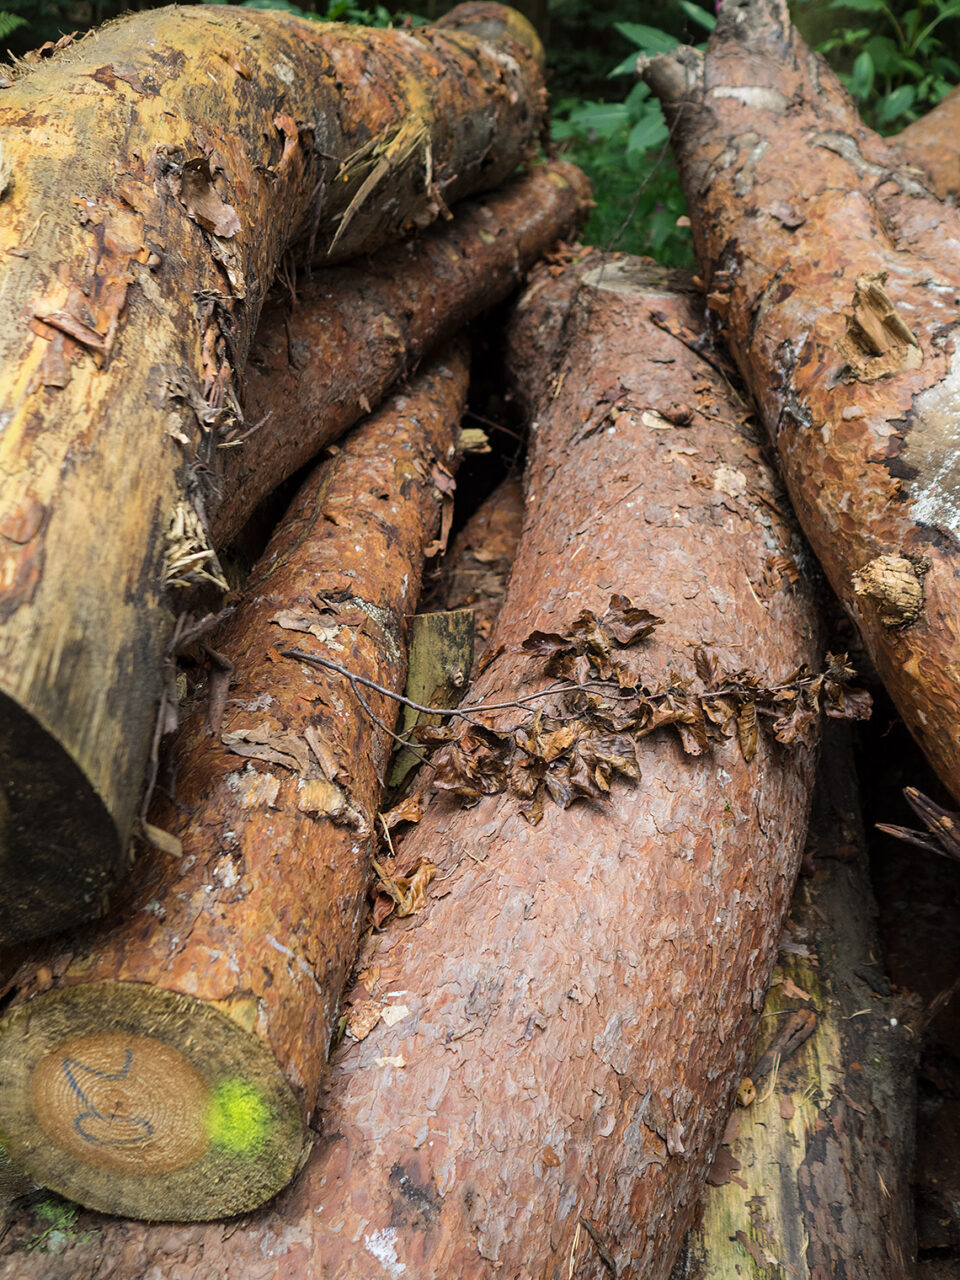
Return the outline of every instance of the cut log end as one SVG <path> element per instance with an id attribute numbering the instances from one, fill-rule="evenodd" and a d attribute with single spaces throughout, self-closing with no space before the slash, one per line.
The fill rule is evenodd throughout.
<path id="1" fill-rule="evenodd" d="M 4 890 L 0 904 L 0 947 L 22 942 L 56 931 L 98 914 L 109 892 L 125 870 L 124 850 L 113 819 L 81 768 L 49 732 L 12 699 L 0 691 L 0 869 Z"/>
<path id="2" fill-rule="evenodd" d="M 0 1136 L 13 1161 L 43 1185 L 99 1211 L 151 1220 L 208 1220 L 251 1211 L 284 1187 L 298 1167 L 306 1144 L 300 1108 L 271 1054 L 257 1037 L 212 1004 L 132 982 L 76 985 L 47 993 L 9 1017 L 0 1036 L 0 1075 L 6 1084 L 0 1099 Z"/>

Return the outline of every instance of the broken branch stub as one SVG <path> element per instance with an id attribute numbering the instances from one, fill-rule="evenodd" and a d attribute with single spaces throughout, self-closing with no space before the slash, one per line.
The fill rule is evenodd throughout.
<path id="1" fill-rule="evenodd" d="M 686 1225 L 752 1039 L 801 851 L 812 778 L 812 752 L 804 744 L 785 749 L 762 733 L 750 764 L 733 736 L 694 757 L 662 735 L 637 743 L 640 783 L 613 781 L 604 801 L 546 806 L 537 826 L 527 823 L 513 791 L 485 796 L 465 811 L 436 799 L 400 847 L 398 858 L 418 850 L 437 868 L 422 910 L 389 926 L 362 951 L 357 1029 L 338 1055 L 326 1099 L 324 1132 L 302 1174 L 266 1215 L 241 1227 L 107 1227 L 92 1241 L 69 1245 L 46 1280 L 83 1270 L 88 1280 L 104 1280 L 120 1255 L 129 1269 L 176 1268 L 182 1280 L 259 1274 L 265 1280 L 296 1270 L 335 1280 L 391 1270 L 430 1279 L 591 1273 L 603 1248 L 622 1279 L 664 1280 Z M 806 579 L 770 576 L 770 558 L 799 555 L 790 524 L 776 512 L 778 492 L 727 383 L 684 342 L 703 331 L 697 301 L 657 287 L 643 262 L 597 258 L 563 273 L 580 287 L 565 329 L 564 360 L 539 339 L 539 309 L 529 305 L 509 331 L 509 348 L 544 353 L 530 386 L 539 404 L 520 549 L 489 651 L 505 646 L 468 694 L 469 704 L 510 702 L 550 684 L 543 657 L 519 651 L 531 631 L 558 632 L 583 609 L 602 614 L 611 594 L 624 593 L 666 620 L 641 645 L 651 680 L 698 680 L 694 648 L 708 645 L 724 666 L 748 661 L 767 682 L 817 659 L 815 610 Z M 493 733 L 507 734 L 526 712 L 511 709 L 485 717 Z M 18 1280 L 31 1277 L 32 1257 L 17 1254 Z M 669 412 L 687 424 L 662 428 Z"/>
<path id="2" fill-rule="evenodd" d="M 223 588 L 205 517 L 215 495 L 220 443 L 234 436 L 241 416 L 239 379 L 268 284 L 289 247 L 301 240 L 323 261 L 367 252 L 436 218 L 451 201 L 504 182 L 531 155 L 544 109 L 539 42 L 526 20 L 496 4 L 455 8 L 441 23 L 413 31 L 370 30 L 233 7 L 177 7 L 124 17 L 22 72 L 0 97 L 4 174 L 0 231 L 0 639 L 0 885 L 0 944 L 39 935 L 93 915 L 126 866 L 125 845 L 140 797 L 174 616 L 190 607 L 192 588 Z"/>
<path id="3" fill-rule="evenodd" d="M 837 593 L 851 614 L 894 702 L 944 783 L 960 798 L 960 574 L 960 351 L 956 310 L 960 287 L 960 212 L 935 198 L 892 145 L 865 128 L 835 74 L 803 45 L 781 0 L 732 0 L 724 5 L 704 57 L 690 50 L 651 59 L 644 75 L 665 106 L 687 198 L 713 325 L 723 334 L 757 400 L 802 526 Z"/>
<path id="4" fill-rule="evenodd" d="M 0 1026 L 0 1133 L 11 1157 L 39 1183 L 104 1212 L 154 1219 L 206 1219 L 249 1211 L 277 1192 L 302 1161 L 346 973 L 354 960 L 375 843 L 381 781 L 389 763 L 396 704 L 370 691 L 359 701 L 339 677 L 279 655 L 292 636 L 307 653 L 343 656 L 357 672 L 399 693 L 406 673 L 406 616 L 416 607 L 426 548 L 438 529 L 441 503 L 431 472 L 453 464 L 468 378 L 467 351 L 458 345 L 432 361 L 404 391 L 391 398 L 307 481 L 255 569 L 232 616 L 212 638 L 221 673 L 232 665 L 231 687 L 193 709 L 176 744 L 176 797 L 156 800 L 149 819 L 174 847 L 143 851 L 111 917 L 21 968 L 6 987 L 9 1010 Z"/>

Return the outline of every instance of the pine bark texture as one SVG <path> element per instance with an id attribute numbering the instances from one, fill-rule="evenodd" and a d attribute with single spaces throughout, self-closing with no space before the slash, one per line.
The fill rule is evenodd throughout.
<path id="1" fill-rule="evenodd" d="M 429 364 L 407 390 L 396 393 L 307 481 L 248 582 L 236 611 L 209 645 L 234 668 L 231 688 L 193 711 L 178 738 L 175 800 L 155 803 L 151 821 L 181 839 L 183 856 L 145 851 L 107 926 L 94 926 L 19 970 L 6 989 L 11 1008 L 0 1027 L 0 1134 L 10 1156 L 40 1183 L 103 1211 L 150 1218 L 204 1219 L 248 1210 L 276 1192 L 298 1165 L 314 1110 L 344 978 L 354 960 L 375 839 L 375 822 L 397 703 L 369 689 L 362 696 L 382 725 L 374 724 L 341 677 L 280 655 L 288 647 L 327 657 L 399 694 L 406 674 L 405 617 L 416 607 L 427 546 L 437 533 L 442 498 L 436 482 L 453 463 L 469 373 L 466 351 L 456 347 Z M 168 1172 L 155 1152 L 178 1119 L 176 1099 L 166 1099 L 168 1115 L 151 1095 L 139 1062 L 151 1053 L 149 1040 L 183 1056 L 206 1080 L 212 1098 L 228 1075 L 233 1093 L 262 1065 L 282 1097 L 276 1142 L 271 1131 L 248 1151 L 240 1133 L 230 1131 L 235 1150 L 200 1141 L 196 1159 Z M 50 1059 L 79 1059 L 82 1080 L 122 1070 L 130 1044 L 129 1105 L 80 1126 L 90 1144 L 65 1148 L 44 1118 L 48 1088 L 36 1082 Z M 67 1051 L 81 1033 L 114 1037 L 106 1050 Z M 79 1115 L 82 1096 L 76 1087 L 64 1104 Z"/>
<path id="2" fill-rule="evenodd" d="M 762 1003 L 800 855 L 814 768 L 810 748 L 783 750 L 764 738 L 749 765 L 732 742 L 694 758 L 659 735 L 638 742 L 641 784 L 614 788 L 603 805 L 547 806 L 539 826 L 525 823 L 513 795 L 490 795 L 467 811 L 437 800 L 400 848 L 415 842 L 439 867 L 426 907 L 374 939 L 362 954 L 361 979 L 381 1018 L 369 1035 L 339 1052 L 325 1103 L 324 1133 L 300 1178 L 267 1213 L 243 1225 L 161 1229 L 111 1223 L 40 1265 L 8 1236 L 2 1276 L 84 1279 L 155 1273 L 183 1280 L 260 1280 L 307 1275 L 532 1280 L 601 1273 L 604 1256 L 622 1279 L 667 1277 L 741 1073 Z M 703 322 L 695 294 L 671 292 L 648 262 L 623 261 L 571 270 L 557 284 L 569 306 L 562 353 L 541 338 L 538 308 L 528 307 L 510 333 L 511 349 L 539 350 L 538 415 L 519 553 L 490 651 L 505 647 L 472 688 L 471 700 L 508 701 L 549 683 L 542 660 L 515 652 L 532 628 L 563 626 L 582 606 L 602 610 L 612 591 L 631 594 L 667 618 L 648 643 L 650 683 L 672 671 L 693 677 L 692 645 L 709 643 L 723 659 L 773 679 L 816 655 L 814 609 L 804 580 L 759 594 L 770 555 L 795 553 L 790 526 L 774 509 L 776 488 L 723 377 L 689 349 Z"/>
<path id="3" fill-rule="evenodd" d="M 784 1275 L 801 1280 L 902 1280 L 912 1274 L 916 1258 L 912 1180 L 919 1034 L 916 997 L 893 994 L 879 962 L 880 946 L 849 733 L 827 733 L 808 840 L 812 875 L 799 881 L 771 991 L 767 999 L 751 1076 L 758 1097 L 748 1106 L 734 1111 L 702 1202 L 700 1222 L 688 1239 L 687 1256 L 673 1280 L 781 1280 Z"/>
<path id="4" fill-rule="evenodd" d="M 704 58 L 692 50 L 653 59 L 645 75 L 665 105 L 687 198 L 712 321 L 720 328 L 755 398 L 775 446 L 798 517 L 833 586 L 855 621 L 894 703 L 947 787 L 960 797 L 960 443 L 957 432 L 960 374 L 956 301 L 960 287 L 960 214 L 924 189 L 893 147 L 865 128 L 835 75 L 799 39 L 780 0 L 735 0 L 724 5 Z"/>
<path id="5" fill-rule="evenodd" d="M 412 32 L 311 23 L 286 14 L 204 6 L 158 10 L 120 20 L 65 48 L 0 92 L 4 214 L 0 231 L 0 425 L 0 774 L 0 863 L 4 890 L 0 942 L 35 936 L 92 915 L 123 868 L 125 843 L 142 785 L 167 642 L 190 588 L 219 579 L 203 516 L 222 450 L 239 417 L 237 379 L 275 268 L 294 240 L 327 260 L 367 251 L 435 217 L 446 202 L 505 181 L 532 151 L 544 108 L 539 43 L 525 19 L 498 5 L 477 3 L 455 10 L 436 26 Z"/>
<path id="6" fill-rule="evenodd" d="M 267 307 L 258 330 L 247 371 L 247 420 L 264 423 L 242 446 L 225 449 L 219 493 L 210 512 L 214 545 L 227 543 L 261 499 L 380 400 L 392 383 L 438 344 L 484 310 L 506 298 L 550 244 L 572 231 L 585 216 L 590 204 L 590 185 L 580 170 L 565 161 L 545 164 L 493 194 L 458 207 L 452 223 L 438 226 L 399 248 L 386 249 L 371 260 L 326 270 L 297 289 L 297 304 L 290 312 L 285 299 Z M 279 431 L 273 406 L 279 401 L 298 406 L 298 415 L 285 414 L 286 431 Z"/>
<path id="7" fill-rule="evenodd" d="M 955 205 L 960 197 L 960 88 L 956 88 L 929 112 L 905 128 L 891 140 L 900 151 L 906 163 L 922 170 L 931 187 L 939 197 Z"/>

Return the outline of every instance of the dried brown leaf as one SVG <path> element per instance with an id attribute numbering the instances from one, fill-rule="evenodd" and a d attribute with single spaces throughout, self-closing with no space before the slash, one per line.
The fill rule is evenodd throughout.
<path id="1" fill-rule="evenodd" d="M 756 705 L 753 701 L 743 703 L 737 712 L 737 730 L 740 747 L 744 759 L 748 764 L 755 757 L 758 745 L 758 728 L 756 710 Z"/>

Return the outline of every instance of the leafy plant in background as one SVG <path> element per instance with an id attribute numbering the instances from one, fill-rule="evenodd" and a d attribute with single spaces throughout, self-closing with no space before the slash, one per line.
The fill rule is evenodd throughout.
<path id="1" fill-rule="evenodd" d="M 653 256 L 668 266 L 693 266 L 692 240 L 687 225 L 677 225 L 685 213 L 685 203 L 676 169 L 668 150 L 669 132 L 659 105 L 644 83 L 637 81 L 622 102 L 561 100 L 554 108 L 552 136 L 561 149 L 585 170 L 593 183 L 597 205 L 584 234 L 593 243 Z M 680 43 L 678 37 L 661 29 L 634 22 L 617 22 L 614 29 L 634 47 L 633 52 L 609 72 L 609 78 L 634 74 L 638 56 L 669 52 Z M 678 7 L 689 22 L 703 30 L 711 31 L 717 19 L 690 0 L 678 0 Z"/>
<path id="2" fill-rule="evenodd" d="M 262 9 L 278 9 L 292 13 L 297 16 L 318 21 L 330 21 L 351 23 L 374 27 L 386 27 L 395 22 L 399 22 L 404 15 L 393 15 L 383 4 L 378 4 L 372 9 L 363 8 L 349 0 L 328 0 L 326 11 L 309 11 L 288 0 L 242 0 L 242 7 Z M 203 3 L 223 3 L 223 0 L 203 0 Z"/>
<path id="3" fill-rule="evenodd" d="M 4 40 L 15 31 L 19 28 L 27 25 L 27 20 L 20 15 L 5 11 L 0 11 L 0 40 Z"/>
<path id="4" fill-rule="evenodd" d="M 879 131 L 887 134 L 935 106 L 960 79 L 960 64 L 947 50 L 952 46 L 943 39 L 942 25 L 960 17 L 960 0 L 918 0 L 915 6 L 898 15 L 885 0 L 832 0 L 830 8 L 860 13 L 863 25 L 844 28 L 815 47 L 832 60 L 857 50 L 851 66 L 838 72 L 857 102 L 866 122 Z"/>

